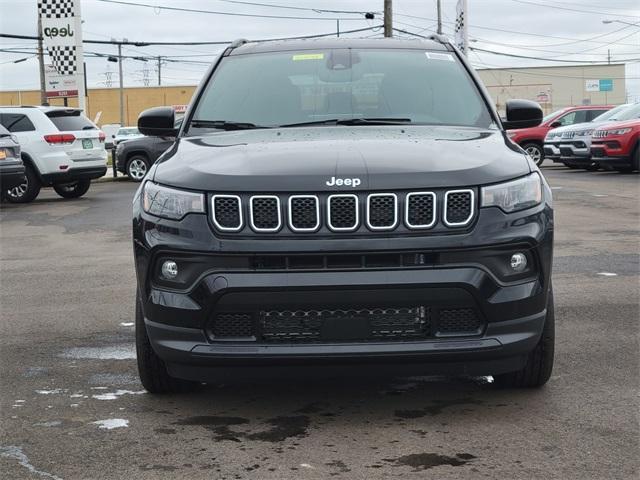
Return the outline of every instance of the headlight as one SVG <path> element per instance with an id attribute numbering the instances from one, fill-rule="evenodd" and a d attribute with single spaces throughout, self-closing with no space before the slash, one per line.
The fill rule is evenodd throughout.
<path id="1" fill-rule="evenodd" d="M 182 219 L 187 213 L 204 213 L 204 194 L 189 192 L 166 187 L 147 181 L 143 188 L 142 203 L 144 211 L 152 215 L 160 217 L 178 220 Z"/>
<path id="2" fill-rule="evenodd" d="M 545 140 L 546 141 L 548 141 L 553 139 L 554 137 L 559 136 L 554 132 L 550 132 L 546 135 Z"/>
<path id="3" fill-rule="evenodd" d="M 488 186 L 482 188 L 481 207 L 498 207 L 507 213 L 523 210 L 540 204 L 542 200 L 542 188 L 541 179 L 538 173 L 534 173 L 529 176 L 512 181 L 500 184 Z"/>
<path id="4" fill-rule="evenodd" d="M 623 135 L 631 131 L 631 128 L 623 128 L 619 129 L 607 130 L 606 133 L 608 135 Z"/>

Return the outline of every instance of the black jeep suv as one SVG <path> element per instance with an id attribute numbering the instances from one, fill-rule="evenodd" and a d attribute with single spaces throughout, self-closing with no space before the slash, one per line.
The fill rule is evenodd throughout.
<path id="1" fill-rule="evenodd" d="M 532 160 L 506 136 L 505 129 L 538 125 L 543 114 L 537 104 L 519 99 L 507 103 L 505 121 L 501 121 L 479 79 L 459 51 L 439 36 L 428 41 L 335 39 L 314 41 L 258 42 L 237 41 L 224 51 L 205 76 L 178 132 L 170 108 L 160 107 L 143 112 L 137 125 L 145 135 L 176 136 L 176 141 L 150 169 L 133 202 L 133 236 L 137 277 L 136 334 L 139 374 L 149 392 L 176 391 L 247 368 L 254 373 L 278 365 L 299 370 L 331 365 L 347 368 L 381 369 L 393 366 L 402 372 L 493 375 L 496 383 L 524 387 L 542 386 L 551 374 L 554 350 L 554 318 L 552 284 L 553 213 L 550 189 Z"/>

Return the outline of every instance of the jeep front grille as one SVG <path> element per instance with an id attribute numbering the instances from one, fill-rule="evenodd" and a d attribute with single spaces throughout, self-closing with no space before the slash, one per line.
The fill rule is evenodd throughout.
<path id="1" fill-rule="evenodd" d="M 359 234 L 374 233 L 417 233 L 421 230 L 431 230 L 435 233 L 470 227 L 477 213 L 475 189 L 470 189 L 405 192 L 292 194 L 247 194 L 237 195 L 217 194 L 212 197 L 212 216 L 215 229 L 223 233 L 248 234 L 252 233 L 285 235 L 311 233 L 322 235 L 345 233 Z"/>

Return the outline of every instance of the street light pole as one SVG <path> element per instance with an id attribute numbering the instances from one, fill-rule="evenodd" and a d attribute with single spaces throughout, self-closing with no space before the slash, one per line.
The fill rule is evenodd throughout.
<path id="1" fill-rule="evenodd" d="M 442 17 L 441 4 L 441 0 L 437 0 L 437 34 L 441 35 L 443 33 L 442 30 Z"/>
<path id="2" fill-rule="evenodd" d="M 47 103 L 46 89 L 45 74 L 44 62 L 43 41 L 42 23 L 41 18 L 39 13 L 38 15 L 38 20 L 37 24 L 38 32 L 37 51 L 39 67 L 40 83 L 40 97 L 41 105 L 46 105 Z"/>
<path id="3" fill-rule="evenodd" d="M 118 54 L 119 76 L 119 91 L 120 113 L 120 123 L 123 128 L 125 126 L 124 117 L 124 100 L 123 73 L 122 60 L 123 62 L 122 53 L 122 43 L 118 43 Z"/>

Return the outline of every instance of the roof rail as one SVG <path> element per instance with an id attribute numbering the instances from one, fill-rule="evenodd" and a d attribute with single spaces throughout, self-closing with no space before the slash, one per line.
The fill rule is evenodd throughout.
<path id="1" fill-rule="evenodd" d="M 428 39 L 439 42 L 440 43 L 446 45 L 450 45 L 451 43 L 448 37 L 444 35 L 440 34 L 433 34 L 428 37 Z"/>
<path id="2" fill-rule="evenodd" d="M 237 39 L 232 42 L 231 43 L 228 48 L 233 49 L 237 48 L 249 42 L 249 40 L 242 38 L 238 39 Z"/>

